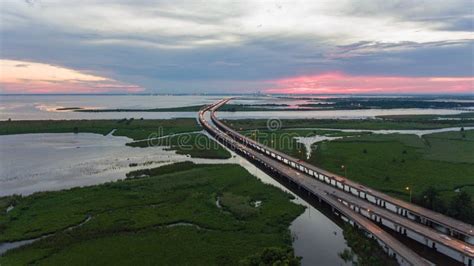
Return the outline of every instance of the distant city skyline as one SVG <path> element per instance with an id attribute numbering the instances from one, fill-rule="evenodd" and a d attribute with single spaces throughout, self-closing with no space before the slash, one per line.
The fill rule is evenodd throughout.
<path id="1" fill-rule="evenodd" d="M 3 1 L 0 5 L 0 94 L 83 93 L 185 93 L 189 94 L 210 93 L 231 93 L 324 94 L 474 94 L 474 88 L 474 8 L 471 1 L 227 1 L 108 1 L 88 1 L 72 3 L 57 1 Z"/>

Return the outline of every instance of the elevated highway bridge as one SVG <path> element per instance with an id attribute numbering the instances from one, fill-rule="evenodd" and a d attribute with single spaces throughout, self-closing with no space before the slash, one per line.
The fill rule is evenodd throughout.
<path id="1" fill-rule="evenodd" d="M 237 132 L 219 120 L 214 112 L 231 99 L 224 99 L 199 111 L 199 120 L 203 127 L 220 142 L 241 154 L 248 159 L 279 174 L 297 185 L 308 193 L 327 203 L 346 220 L 362 228 L 376 239 L 386 250 L 390 254 L 394 254 L 400 264 L 427 265 L 427 262 L 387 233 L 379 225 L 390 228 L 409 238 L 434 249 L 466 265 L 473 265 L 474 248 L 471 243 L 473 239 L 473 226 L 421 207 L 399 200 L 377 191 L 365 187 L 357 183 L 314 166 L 261 144 Z M 208 113 L 211 121 L 205 118 Z"/>

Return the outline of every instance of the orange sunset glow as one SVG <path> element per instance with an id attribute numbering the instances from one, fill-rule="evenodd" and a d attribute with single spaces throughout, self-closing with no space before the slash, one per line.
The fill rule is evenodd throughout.
<path id="1" fill-rule="evenodd" d="M 0 60 L 0 91 L 3 93 L 96 93 L 119 92 L 139 92 L 143 90 L 141 87 L 122 83 L 113 79 L 86 73 L 79 71 L 62 67 L 47 64 L 24 61 L 10 60 Z"/>
<path id="2" fill-rule="evenodd" d="M 474 0 L 264 0 L 179 0 L 175 1 L 111 0 L 62 1 L 58 0 L 3 0 L 0 4 L 0 265 L 177 265 L 285 265 L 291 266 L 385 265 L 474 265 Z"/>

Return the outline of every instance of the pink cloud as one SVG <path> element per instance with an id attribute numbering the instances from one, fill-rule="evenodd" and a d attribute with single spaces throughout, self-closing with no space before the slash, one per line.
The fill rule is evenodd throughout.
<path id="1" fill-rule="evenodd" d="M 93 93 L 106 93 L 115 92 L 130 93 L 143 91 L 144 89 L 138 86 L 124 83 L 116 80 L 71 69 L 47 64 L 9 60 L 0 60 L 0 67 L 2 70 L 0 73 L 0 93 Z"/>
<path id="2" fill-rule="evenodd" d="M 404 93 L 408 94 L 415 93 L 474 93 L 474 77 L 415 77 L 393 76 L 354 76 L 338 72 L 331 72 L 324 74 L 292 77 L 268 81 L 272 86 L 263 90 L 267 93 L 309 94 L 343 94 L 372 93 Z"/>

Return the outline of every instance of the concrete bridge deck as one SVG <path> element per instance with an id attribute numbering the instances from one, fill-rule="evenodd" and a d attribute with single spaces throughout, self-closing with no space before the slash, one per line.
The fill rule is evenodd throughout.
<path id="1" fill-rule="evenodd" d="M 459 240 L 440 233 L 427 226 L 408 219 L 405 213 L 386 209 L 386 203 L 380 199 L 375 200 L 376 205 L 369 201 L 365 195 L 362 199 L 359 192 L 356 197 L 348 188 L 354 187 L 367 192 L 368 195 L 376 195 L 382 198 L 385 194 L 370 190 L 356 183 L 323 170 L 310 165 L 305 168 L 302 162 L 267 147 L 261 148 L 261 144 L 247 138 L 229 128 L 215 117 L 213 112 L 229 100 L 223 100 L 200 112 L 200 121 L 210 133 L 214 133 L 219 140 L 231 146 L 236 147 L 260 162 L 281 174 L 328 203 L 350 219 L 368 231 L 381 229 L 375 225 L 377 229 L 373 228 L 374 224 L 371 220 L 389 227 L 426 245 L 443 250 L 444 255 L 453 249 L 458 254 L 450 254 L 451 257 L 468 265 L 472 265 L 473 248 L 469 245 Z M 210 125 L 204 118 L 203 113 L 210 110 L 211 118 L 221 130 Z M 399 201 L 401 206 L 409 205 L 411 211 L 419 208 L 403 201 L 394 198 L 395 202 Z M 399 245 L 392 241 L 387 243 L 375 235 L 380 240 L 391 248 Z M 366 219 L 370 224 L 362 223 L 358 218 Z M 346 207 L 357 214 L 345 211 Z M 339 202 L 344 208 L 334 203 Z M 407 252 L 395 251 L 402 257 L 400 253 Z M 440 214 L 435 213 L 432 218 Z M 281 158 L 290 158 L 285 161 Z M 421 211 L 427 210 L 420 207 Z"/>
<path id="2" fill-rule="evenodd" d="M 237 151 L 252 161 L 256 161 L 264 165 L 271 170 L 285 177 L 293 182 L 302 186 L 307 192 L 324 201 L 353 223 L 372 235 L 386 250 L 390 255 L 394 254 L 401 265 L 431 265 L 427 261 L 382 229 L 376 224 L 369 220 L 349 206 L 346 205 L 328 192 L 327 189 L 334 189 L 328 185 L 320 186 L 316 186 L 316 183 L 310 184 L 312 182 L 318 182 L 310 178 L 306 178 L 308 182 L 299 183 L 301 174 L 296 170 L 280 162 L 270 159 L 266 156 L 232 139 L 223 132 L 206 121 L 203 114 L 208 110 L 204 109 L 200 114 L 200 121 L 208 132 L 213 135 L 216 139 L 232 149 Z"/>
<path id="3" fill-rule="evenodd" d="M 411 215 L 412 219 L 426 225 L 437 225 L 446 228 L 449 235 L 453 236 L 457 236 L 467 243 L 472 245 L 474 242 L 474 226 L 460 221 L 434 211 L 404 201 L 390 196 L 381 192 L 368 188 L 358 183 L 346 178 L 330 172 L 298 159 L 263 145 L 253 140 L 242 135 L 218 120 L 214 113 L 210 115 L 219 127 L 220 125 L 226 133 L 231 135 L 236 139 L 255 147 L 259 146 L 269 153 L 287 160 L 300 167 L 303 172 L 312 173 L 313 176 L 318 175 L 322 175 L 329 179 L 329 182 L 339 189 L 352 190 L 373 203 L 407 217 Z M 217 104 L 213 109 L 216 110 L 231 99 L 226 99 Z"/>

